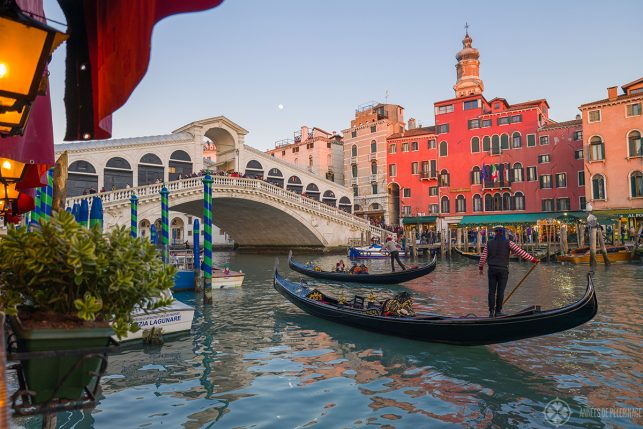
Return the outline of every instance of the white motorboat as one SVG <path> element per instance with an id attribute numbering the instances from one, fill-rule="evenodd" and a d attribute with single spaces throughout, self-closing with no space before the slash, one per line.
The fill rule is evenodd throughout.
<path id="1" fill-rule="evenodd" d="M 149 333 L 153 328 L 157 335 L 168 335 L 192 330 L 191 329 L 195 308 L 175 299 L 173 303 L 169 306 L 149 311 L 147 313 L 142 310 L 137 310 L 134 315 L 134 321 L 141 329 L 134 333 L 129 332 L 127 336 L 117 341 L 121 342 L 141 339 Z"/>
<path id="2" fill-rule="evenodd" d="M 212 274 L 212 289 L 219 289 L 241 287 L 245 276 L 244 272 L 236 271 L 215 269 Z"/>

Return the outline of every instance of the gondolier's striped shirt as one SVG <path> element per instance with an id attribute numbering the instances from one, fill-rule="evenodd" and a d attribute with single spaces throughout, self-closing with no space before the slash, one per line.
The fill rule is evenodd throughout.
<path id="1" fill-rule="evenodd" d="M 509 244 L 510 251 L 519 257 L 525 260 L 528 260 L 532 262 L 538 262 L 538 259 L 532 256 L 527 252 L 518 246 L 512 241 L 510 241 Z M 486 244 L 480 259 L 479 266 L 479 270 L 482 271 L 485 264 L 487 260 L 488 254 L 488 247 Z"/>

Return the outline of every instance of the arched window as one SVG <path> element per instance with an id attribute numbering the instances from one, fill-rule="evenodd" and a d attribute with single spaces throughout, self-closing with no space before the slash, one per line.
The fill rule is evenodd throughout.
<path id="1" fill-rule="evenodd" d="M 481 183 L 481 172 L 480 167 L 476 166 L 474 166 L 471 173 L 471 184 L 478 185 L 482 184 Z"/>
<path id="2" fill-rule="evenodd" d="M 263 179 L 263 173 L 264 175 L 263 167 L 260 162 L 254 160 L 250 160 L 246 165 L 246 169 L 245 173 L 246 177 L 256 179 Z"/>
<path id="3" fill-rule="evenodd" d="M 504 150 L 508 150 L 509 148 L 509 138 L 508 134 L 502 134 L 501 137 L 501 149 Z"/>
<path id="4" fill-rule="evenodd" d="M 513 206 L 511 196 L 509 193 L 504 193 L 503 196 L 503 205 L 502 209 L 506 211 L 507 210 L 513 210 Z"/>
<path id="5" fill-rule="evenodd" d="M 375 175 L 376 173 L 377 175 L 377 163 L 376 161 L 372 161 L 371 166 L 371 174 Z"/>
<path id="6" fill-rule="evenodd" d="M 448 213 L 450 212 L 450 208 L 449 199 L 447 196 L 443 196 L 441 199 L 441 213 Z"/>
<path id="7" fill-rule="evenodd" d="M 630 196 L 633 198 L 639 198 L 643 197 L 643 173 L 640 171 L 633 171 L 630 176 Z"/>
<path id="8" fill-rule="evenodd" d="M 514 132 L 512 136 L 512 148 L 520 148 L 522 145 L 522 138 L 520 133 L 518 132 Z"/>
<path id="9" fill-rule="evenodd" d="M 471 141 L 471 152 L 474 153 L 480 152 L 480 141 L 479 137 L 473 137 Z"/>
<path id="10" fill-rule="evenodd" d="M 487 211 L 493 211 L 493 198 L 491 194 L 486 194 L 484 198 L 484 210 Z"/>
<path id="11" fill-rule="evenodd" d="M 324 192 L 322 202 L 326 204 L 334 207 L 336 204 L 336 199 L 335 194 L 330 190 L 328 190 Z"/>
<path id="12" fill-rule="evenodd" d="M 456 211 L 457 213 L 466 212 L 466 200 L 464 196 L 459 194 L 456 198 Z"/>
<path id="13" fill-rule="evenodd" d="M 631 131 L 628 135 L 628 149 L 629 157 L 643 157 L 643 145 L 641 137 L 641 133 L 638 131 Z"/>
<path id="14" fill-rule="evenodd" d="M 444 169 L 440 172 L 439 183 L 440 181 L 440 186 L 450 186 L 450 176 L 448 170 Z"/>
<path id="15" fill-rule="evenodd" d="M 106 164 L 104 171 L 104 186 L 106 190 L 124 189 L 128 186 L 133 186 L 133 172 L 130 163 L 122 157 L 112 157 Z"/>
<path id="16" fill-rule="evenodd" d="M 190 157 L 186 151 L 180 150 L 176 150 L 171 154 L 168 166 L 169 166 L 169 179 L 170 181 L 179 179 L 179 175 L 182 178 L 189 177 L 193 172 L 193 165 Z"/>
<path id="17" fill-rule="evenodd" d="M 440 141 L 439 152 L 439 156 L 444 157 L 448 155 L 448 145 L 446 141 L 442 141 L 441 143 Z"/>
<path id="18" fill-rule="evenodd" d="M 489 136 L 485 136 L 483 139 L 483 151 L 485 152 L 489 152 L 491 149 L 491 141 Z"/>
<path id="19" fill-rule="evenodd" d="M 280 187 L 283 188 L 284 184 L 284 180 L 282 172 L 277 168 L 272 168 L 268 171 L 267 178 L 267 182 Z"/>
<path id="20" fill-rule="evenodd" d="M 516 192 L 514 196 L 514 204 L 515 210 L 525 210 L 525 199 L 524 194 L 520 192 Z"/>
<path id="21" fill-rule="evenodd" d="M 76 161 L 69 165 L 68 170 L 67 195 L 70 197 L 86 194 L 90 192 L 90 190 L 98 191 L 98 175 L 96 174 L 96 170 L 92 164 L 86 161 Z"/>
<path id="22" fill-rule="evenodd" d="M 340 210 L 347 211 L 345 212 L 351 213 L 352 209 L 352 205 L 350 200 L 348 197 L 344 196 L 340 198 L 338 206 Z"/>
<path id="23" fill-rule="evenodd" d="M 491 149 L 491 153 L 492 155 L 499 154 L 501 153 L 500 146 L 500 140 L 498 135 L 494 135 L 492 138 Z"/>
<path id="24" fill-rule="evenodd" d="M 513 182 L 523 182 L 524 180 L 524 174 L 522 164 L 518 162 L 514 164 L 512 168 L 513 172 Z"/>
<path id="25" fill-rule="evenodd" d="M 599 161 L 605 159 L 605 154 L 604 143 L 600 136 L 594 136 L 590 138 L 589 151 L 589 157 L 591 161 Z"/>
<path id="26" fill-rule="evenodd" d="M 351 165 L 352 175 L 353 178 L 357 178 L 358 173 L 358 169 L 356 164 Z"/>
<path id="27" fill-rule="evenodd" d="M 357 145 L 352 145 L 351 150 L 351 156 L 353 157 L 357 157 Z"/>
<path id="28" fill-rule="evenodd" d="M 312 199 L 319 201 L 320 197 L 320 193 L 319 189 L 316 184 L 312 183 L 311 183 L 309 184 L 308 184 L 305 191 L 307 196 Z"/>
<path id="29" fill-rule="evenodd" d="M 376 153 L 377 151 L 377 144 L 375 140 L 372 140 L 370 148 L 371 153 Z"/>
<path id="30" fill-rule="evenodd" d="M 498 193 L 493 196 L 493 211 L 502 211 L 502 198 L 501 194 Z"/>
<path id="31" fill-rule="evenodd" d="M 603 175 L 597 174 L 592 177 L 592 196 L 594 200 L 606 200 L 605 183 L 605 179 Z"/>
<path id="32" fill-rule="evenodd" d="M 473 196 L 473 212 L 481 212 L 483 209 L 482 204 L 482 200 L 481 196 L 476 194 L 476 195 Z"/>
<path id="33" fill-rule="evenodd" d="M 171 235 L 172 245 L 182 244 L 184 241 L 184 223 L 182 219 L 176 216 L 171 222 Z"/>
<path id="34" fill-rule="evenodd" d="M 288 180 L 286 187 L 287 190 L 301 194 L 303 190 L 303 186 L 301 180 L 298 176 L 297 176 L 292 175 Z"/>
<path id="35" fill-rule="evenodd" d="M 164 168 L 161 160 L 156 154 L 148 153 L 141 158 L 138 165 L 138 186 L 140 186 L 164 181 Z"/>

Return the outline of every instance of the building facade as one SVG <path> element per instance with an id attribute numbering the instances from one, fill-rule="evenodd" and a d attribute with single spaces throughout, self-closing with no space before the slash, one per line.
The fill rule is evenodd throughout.
<path id="1" fill-rule="evenodd" d="M 389 137 L 387 155 L 389 188 L 392 196 L 399 194 L 400 217 L 421 216 L 428 214 L 438 215 L 448 223 L 457 223 L 466 215 L 532 212 L 575 211 L 585 206 L 582 150 L 582 131 L 580 119 L 558 123 L 549 118 L 549 105 L 545 99 L 536 100 L 513 104 L 502 98 L 487 100 L 483 94 L 484 86 L 479 74 L 479 51 L 472 47 L 472 38 L 466 33 L 462 49 L 457 55 L 457 81 L 454 86 L 455 98 L 434 103 L 435 113 L 435 126 L 406 131 Z"/>
<path id="2" fill-rule="evenodd" d="M 643 117 L 642 113 L 643 97 L 643 78 L 622 86 L 623 94 L 618 95 L 618 87 L 608 87 L 608 98 L 581 105 L 584 140 L 585 170 L 587 178 L 585 189 L 586 200 L 592 204 L 594 210 L 601 211 L 610 210 L 619 212 L 622 217 L 639 218 L 639 224 L 643 219 L 643 145 L 641 137 L 643 130 Z"/>
<path id="3" fill-rule="evenodd" d="M 270 155 L 316 174 L 323 176 L 330 180 L 340 184 L 344 184 L 343 147 L 342 137 L 335 132 L 331 133 L 316 127 L 301 126 L 300 131 L 295 132 L 293 140 L 287 139 L 276 142 L 274 149 L 266 151 Z"/>
<path id="4" fill-rule="evenodd" d="M 364 216 L 376 222 L 391 223 L 387 192 L 387 136 L 404 131 L 403 107 L 393 104 L 370 103 L 356 108 L 355 117 L 351 122 L 350 128 L 343 130 L 344 152 L 344 185 L 353 189 L 355 214 Z"/>

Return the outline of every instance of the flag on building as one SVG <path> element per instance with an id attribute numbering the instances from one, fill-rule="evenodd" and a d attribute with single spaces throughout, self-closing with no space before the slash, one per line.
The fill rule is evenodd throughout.
<path id="1" fill-rule="evenodd" d="M 491 169 L 491 180 L 494 182 L 498 181 L 498 173 L 497 168 L 495 164 L 492 164 Z"/>

